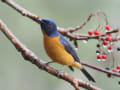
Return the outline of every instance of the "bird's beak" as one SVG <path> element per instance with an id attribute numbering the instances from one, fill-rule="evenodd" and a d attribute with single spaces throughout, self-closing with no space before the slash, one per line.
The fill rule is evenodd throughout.
<path id="1" fill-rule="evenodd" d="M 42 19 L 39 19 L 39 23 L 41 24 L 44 23 Z"/>

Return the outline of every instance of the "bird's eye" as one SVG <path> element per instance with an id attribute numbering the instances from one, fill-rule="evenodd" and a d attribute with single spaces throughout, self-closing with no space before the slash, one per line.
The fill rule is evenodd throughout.
<path id="1" fill-rule="evenodd" d="M 45 23 L 50 25 L 51 23 L 52 22 L 44 21 Z"/>
<path id="2" fill-rule="evenodd" d="M 51 22 L 47 22 L 47 24 L 51 25 Z"/>

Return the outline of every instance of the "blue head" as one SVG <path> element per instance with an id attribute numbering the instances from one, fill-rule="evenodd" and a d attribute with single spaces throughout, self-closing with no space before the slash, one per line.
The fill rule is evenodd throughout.
<path id="1" fill-rule="evenodd" d="M 40 22 L 41 28 L 48 36 L 53 37 L 54 37 L 59 35 L 57 29 L 56 23 L 52 20 L 48 19 L 41 19 Z"/>

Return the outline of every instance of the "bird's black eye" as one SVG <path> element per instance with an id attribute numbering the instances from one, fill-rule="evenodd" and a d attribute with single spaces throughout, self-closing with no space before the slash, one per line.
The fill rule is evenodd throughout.
<path id="1" fill-rule="evenodd" d="M 50 25 L 51 23 L 52 22 L 44 21 L 45 23 Z"/>
<path id="2" fill-rule="evenodd" d="M 51 25 L 51 22 L 48 22 L 49 25 Z"/>

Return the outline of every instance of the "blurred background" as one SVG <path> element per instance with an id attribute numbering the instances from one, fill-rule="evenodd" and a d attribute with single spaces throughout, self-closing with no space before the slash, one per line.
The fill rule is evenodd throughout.
<path id="1" fill-rule="evenodd" d="M 1 31 L 0 33 L 0 90 L 74 90 L 74 88 L 68 83 L 49 74 L 41 70 L 40 70 L 34 65 L 27 61 L 25 61 L 21 55 L 4 35 Z M 48 18 L 52 19 L 56 22 L 59 27 L 67 28 L 70 27 L 74 27 L 83 23 L 87 18 L 90 13 L 93 13 L 98 10 L 104 11 L 107 15 L 109 20 L 109 22 L 112 26 L 117 27 L 119 26 L 119 19 L 120 13 L 118 12 L 120 7 L 120 0 L 13 0 L 17 3 L 29 11 L 34 13 L 42 18 Z M 12 32 L 16 35 L 17 38 L 31 50 L 41 59 L 46 61 L 46 62 L 50 61 L 50 58 L 46 55 L 45 51 L 44 53 L 42 38 L 43 39 L 40 27 L 38 24 L 27 18 L 23 16 L 22 16 L 10 7 L 4 3 L 0 2 L 0 19 L 4 21 Z M 97 62 L 96 57 L 96 45 L 98 41 L 96 40 L 89 40 L 87 44 L 85 44 L 81 41 L 78 41 L 79 45 L 78 52 L 79 57 L 87 63 L 97 65 L 95 66 L 104 67 L 111 66 L 111 58 L 110 54 L 106 62 Z M 109 78 L 105 74 L 86 67 L 91 74 L 93 75 L 96 80 L 96 83 L 88 82 L 104 90 L 120 90 L 120 84 L 119 86 L 118 82 L 120 79 L 115 77 Z M 94 17 L 83 29 L 78 31 L 80 33 L 87 33 L 89 29 L 95 29 L 97 26 L 96 18 Z M 65 71 L 75 78 L 85 80 L 87 83 L 88 81 L 79 70 L 75 69 L 75 72 L 71 72 L 66 66 Z M 50 65 L 59 70 L 63 66 L 56 64 L 52 64 Z M 119 61 L 119 57 L 117 52 L 115 52 L 115 60 Z M 72 45 L 74 44 L 70 42 Z"/>

